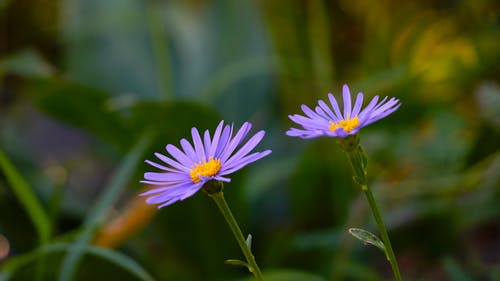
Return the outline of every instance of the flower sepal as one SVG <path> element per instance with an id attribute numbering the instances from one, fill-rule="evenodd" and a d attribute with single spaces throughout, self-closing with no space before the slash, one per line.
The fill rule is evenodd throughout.
<path id="1" fill-rule="evenodd" d="M 337 142 L 345 152 L 350 152 L 355 150 L 358 148 L 360 141 L 359 133 L 354 135 L 349 135 L 345 138 L 337 138 Z"/>
<path id="2" fill-rule="evenodd" d="M 202 189 L 205 193 L 209 195 L 213 195 L 219 193 L 221 193 L 223 190 L 223 182 L 215 180 L 210 180 L 203 185 Z"/>

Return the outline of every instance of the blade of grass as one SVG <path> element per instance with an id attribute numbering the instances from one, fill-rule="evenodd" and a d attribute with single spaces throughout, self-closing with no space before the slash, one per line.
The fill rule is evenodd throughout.
<path id="1" fill-rule="evenodd" d="M 27 182 L 17 170 L 0 148 L 0 167 L 3 171 L 7 180 L 15 195 L 25 209 L 28 215 L 33 223 L 38 234 L 40 245 L 45 244 L 50 239 L 50 222 L 49 217 L 34 193 L 33 190 Z"/>
<path id="2" fill-rule="evenodd" d="M 94 207 L 90 209 L 89 213 L 84 222 L 82 231 L 75 241 L 70 247 L 62 263 L 60 275 L 58 280 L 63 281 L 68 281 L 72 280 L 79 262 L 86 248 L 90 242 L 96 229 L 100 224 L 104 214 L 116 201 L 129 181 L 138 163 L 140 158 L 152 140 L 151 135 L 146 133 L 141 137 L 139 141 L 134 147 L 126 156 L 108 185 L 104 190 Z"/>
<path id="3" fill-rule="evenodd" d="M 148 1 L 146 4 L 146 12 L 148 20 L 148 26 L 150 31 L 151 43 L 156 64 L 156 68 L 158 84 L 158 90 L 161 100 L 169 100 L 174 98 L 174 88 L 172 82 L 172 77 L 169 53 L 168 49 L 167 40 L 168 39 L 164 31 L 162 24 L 162 18 L 161 9 L 156 2 Z"/>
<path id="4" fill-rule="evenodd" d="M 25 209 L 34 225 L 38 235 L 39 245 L 42 246 L 46 244 L 50 240 L 51 224 L 49 217 L 34 193 L 32 188 L 17 170 L 13 164 L 9 160 L 2 150 L 0 150 L 0 166 L 4 173 L 14 193 Z M 42 260 L 40 260 L 36 267 L 35 274 L 35 280 L 43 280 L 44 271 L 44 264 Z"/>
<path id="5" fill-rule="evenodd" d="M 307 22 L 312 64 L 315 76 L 315 81 L 321 93 L 322 91 L 328 91 L 332 86 L 335 73 L 333 65 L 333 58 L 331 54 L 332 47 L 330 25 L 328 21 L 327 10 L 323 1 L 317 0 L 311 0 L 306 2 L 307 4 L 307 14 L 308 22 Z"/>
<path id="6" fill-rule="evenodd" d="M 0 281 L 8 281 L 14 274 L 18 270 L 39 258 L 51 254 L 68 250 L 71 250 L 71 244 L 65 243 L 54 243 L 41 247 L 34 251 L 12 258 L 3 265 L 2 271 L 0 274 Z M 87 245 L 84 249 L 84 254 L 90 254 L 104 259 L 124 269 L 140 279 L 146 281 L 154 281 L 153 277 L 135 261 L 129 257 L 119 252 L 112 250 L 95 246 Z"/>

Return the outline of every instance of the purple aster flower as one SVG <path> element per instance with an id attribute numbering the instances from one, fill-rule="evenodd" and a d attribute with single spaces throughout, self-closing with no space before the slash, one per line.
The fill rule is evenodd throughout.
<path id="1" fill-rule="evenodd" d="M 159 172 L 146 172 L 141 183 L 159 186 L 140 195 L 150 197 L 145 201 L 149 204 L 156 204 L 160 208 L 188 198 L 202 188 L 204 184 L 212 180 L 223 182 L 231 182 L 226 176 L 270 154 L 272 150 L 266 150 L 262 152 L 256 152 L 249 154 L 252 149 L 256 147 L 265 135 L 265 131 L 259 131 L 244 144 L 240 145 L 251 129 L 251 123 L 245 122 L 233 137 L 233 125 L 224 125 L 224 121 L 220 121 L 211 139 L 208 129 L 204 132 L 203 141 L 197 129 L 193 127 L 191 131 L 194 147 L 186 139 L 182 139 L 180 143 L 182 150 L 171 144 L 166 145 L 166 149 L 171 157 L 158 153 L 154 155 L 164 163 L 160 164 L 147 160 L 145 162 L 163 171 Z"/>
<path id="2" fill-rule="evenodd" d="M 321 136 L 326 136 L 344 138 L 348 136 L 357 134 L 360 129 L 385 117 L 392 113 L 399 108 L 400 104 L 399 100 L 393 97 L 387 101 L 387 96 L 379 102 L 379 97 L 376 95 L 362 111 L 361 109 L 363 102 L 363 93 L 358 93 L 353 107 L 351 107 L 351 95 L 348 86 L 344 84 L 343 89 L 343 103 L 344 109 L 342 114 L 336 99 L 330 92 L 328 96 L 331 106 L 329 106 L 322 100 L 318 100 L 318 106 L 316 106 L 314 111 L 304 104 L 301 107 L 306 116 L 298 115 L 289 115 L 290 119 L 303 127 L 303 129 L 291 128 L 285 133 L 289 136 L 298 137 L 305 139 L 313 138 Z"/>

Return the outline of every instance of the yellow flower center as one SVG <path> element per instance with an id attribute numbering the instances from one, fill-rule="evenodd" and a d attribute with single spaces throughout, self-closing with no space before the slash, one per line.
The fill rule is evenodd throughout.
<path id="1" fill-rule="evenodd" d="M 360 123 L 358 118 L 356 115 L 354 118 L 345 120 L 341 120 L 337 123 L 335 123 L 332 121 L 328 122 L 330 123 L 330 127 L 329 130 L 332 131 L 332 132 L 341 127 L 348 133 L 354 129 L 359 126 Z"/>
<path id="2" fill-rule="evenodd" d="M 203 176 L 208 177 L 216 175 L 219 170 L 220 170 L 221 166 L 220 160 L 219 159 L 215 159 L 211 156 L 208 161 L 203 160 L 193 166 L 190 171 L 190 177 L 193 182 L 196 183 L 200 182 L 201 180 L 198 176 Z"/>

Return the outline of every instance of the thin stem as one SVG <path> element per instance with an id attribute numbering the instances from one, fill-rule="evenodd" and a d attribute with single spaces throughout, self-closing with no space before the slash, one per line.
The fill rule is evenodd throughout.
<path id="1" fill-rule="evenodd" d="M 402 279 L 396 258 L 390 241 L 389 236 L 380 212 L 373 195 L 368 185 L 366 175 L 366 156 L 362 147 L 359 144 L 355 149 L 349 150 L 345 150 L 352 168 L 355 174 L 355 182 L 359 184 L 365 194 L 378 227 L 383 242 L 385 246 L 385 251 L 394 275 L 397 281 L 402 281 Z"/>
<path id="2" fill-rule="evenodd" d="M 366 185 L 363 189 L 364 192 L 368 201 L 379 230 L 381 235 L 382 240 L 385 246 L 387 256 L 396 280 L 398 281 L 402 281 L 402 279 L 394 252 L 390 241 L 389 236 L 384 223 L 378 207 L 372 193 L 370 188 Z"/>
<path id="3" fill-rule="evenodd" d="M 215 202 L 223 215 L 235 237 L 248 263 L 250 272 L 254 275 L 255 279 L 259 281 L 265 281 L 260 270 L 251 251 L 246 242 L 241 230 L 230 209 L 226 202 L 222 191 L 208 195 L 215 201 Z"/>

